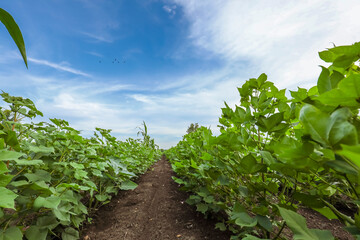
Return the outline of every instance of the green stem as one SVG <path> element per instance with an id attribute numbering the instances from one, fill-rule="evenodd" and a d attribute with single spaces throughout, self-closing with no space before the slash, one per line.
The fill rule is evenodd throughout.
<path id="1" fill-rule="evenodd" d="M 274 237 L 274 238 L 271 239 L 274 240 L 278 238 L 279 238 L 280 235 L 286 225 L 286 222 L 284 221 L 279 231 Z"/>
<path id="2" fill-rule="evenodd" d="M 351 225 L 355 225 L 355 221 L 350 217 L 344 214 L 339 211 L 331 204 L 323 199 L 321 199 L 323 203 L 333 211 L 336 216 L 340 218 L 344 221 L 350 223 Z"/>
<path id="3" fill-rule="evenodd" d="M 358 200 L 359 198 L 359 196 L 356 190 L 349 179 L 348 178 L 346 174 L 344 174 L 344 176 L 348 183 L 352 189 L 357 198 Z"/>

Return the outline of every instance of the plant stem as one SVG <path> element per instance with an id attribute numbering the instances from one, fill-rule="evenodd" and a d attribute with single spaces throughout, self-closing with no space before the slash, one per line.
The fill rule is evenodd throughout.
<path id="1" fill-rule="evenodd" d="M 286 224 L 286 222 L 284 221 L 279 231 L 274 237 L 274 238 L 271 239 L 274 240 L 278 238 L 283 230 Z"/>
<path id="2" fill-rule="evenodd" d="M 352 189 L 357 198 L 359 199 L 359 196 L 356 190 L 349 179 L 348 178 L 346 174 L 344 174 L 344 176 L 348 183 Z"/>

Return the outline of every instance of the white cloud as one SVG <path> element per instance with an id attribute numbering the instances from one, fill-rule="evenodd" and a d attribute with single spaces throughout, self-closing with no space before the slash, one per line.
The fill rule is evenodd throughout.
<path id="1" fill-rule="evenodd" d="M 258 72 L 265 71 L 270 75 L 270 80 L 274 81 L 282 87 L 287 87 L 309 81 L 315 82 L 319 72 L 318 64 L 322 63 L 317 56 L 317 52 L 331 46 L 331 41 L 338 45 L 349 44 L 360 40 L 360 21 L 358 21 L 358 13 L 360 9 L 360 3 L 356 0 L 334 1 L 317 0 L 293 1 L 278 0 L 270 1 L 263 0 L 257 1 L 244 0 L 240 1 L 230 0 L 199 1 L 195 0 L 174 0 L 173 2 L 183 7 L 186 17 L 190 22 L 189 38 L 195 46 L 224 59 L 229 63 L 246 60 L 250 62 L 252 66 L 257 66 Z"/>
<path id="2" fill-rule="evenodd" d="M 84 72 L 80 70 L 75 69 L 65 65 L 63 63 L 61 64 L 50 62 L 46 60 L 31 58 L 29 56 L 28 61 L 33 63 L 47 66 L 55 69 L 61 71 L 63 71 L 86 77 L 92 77 L 91 75 Z"/>

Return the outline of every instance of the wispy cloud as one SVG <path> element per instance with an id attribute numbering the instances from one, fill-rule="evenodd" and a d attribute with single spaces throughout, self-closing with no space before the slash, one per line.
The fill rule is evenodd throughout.
<path id="1" fill-rule="evenodd" d="M 97 34 L 86 32 L 81 32 L 81 34 L 86 36 L 98 42 L 112 43 L 113 41 L 113 39 L 112 38 L 108 36 L 104 36 L 99 34 Z"/>
<path id="2" fill-rule="evenodd" d="M 94 56 L 102 58 L 103 56 L 103 55 L 97 52 L 91 51 L 87 51 L 86 53 Z"/>
<path id="3" fill-rule="evenodd" d="M 167 12 L 168 14 L 169 12 L 169 15 L 173 17 L 176 13 L 176 10 L 177 6 L 175 5 L 169 6 L 171 5 L 164 5 L 163 8 L 163 10 Z"/>
<path id="4" fill-rule="evenodd" d="M 50 62 L 46 60 L 37 59 L 33 58 L 28 58 L 28 62 L 29 61 L 33 63 L 42 65 L 50 67 L 60 71 L 63 71 L 86 77 L 92 77 L 91 75 L 84 72 L 83 71 L 72 68 L 71 67 L 56 63 Z"/>

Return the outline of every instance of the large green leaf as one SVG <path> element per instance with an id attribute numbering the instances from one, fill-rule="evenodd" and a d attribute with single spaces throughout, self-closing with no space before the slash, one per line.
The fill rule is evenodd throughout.
<path id="1" fill-rule="evenodd" d="M 24 155 L 26 154 L 22 153 L 21 153 L 13 151 L 9 151 L 5 149 L 1 149 L 3 150 L 0 150 L 0 161 L 17 160 Z"/>
<path id="2" fill-rule="evenodd" d="M 58 226 L 59 224 L 59 223 L 54 215 L 50 215 L 48 216 L 44 216 L 40 217 L 37 219 L 36 226 L 40 228 L 41 229 L 47 229 L 51 230 Z"/>
<path id="3" fill-rule="evenodd" d="M 37 210 L 42 207 L 53 209 L 56 209 L 60 203 L 61 201 L 61 199 L 57 196 L 50 196 L 46 198 L 40 196 L 36 198 L 33 204 L 33 207 Z"/>
<path id="4" fill-rule="evenodd" d="M 79 232 L 76 230 L 70 227 L 69 227 L 65 229 L 66 230 L 62 232 L 62 240 L 78 240 L 79 238 Z"/>
<path id="5" fill-rule="evenodd" d="M 312 139 L 324 145 L 329 145 L 328 138 L 328 134 L 329 134 L 328 130 L 329 118 L 328 114 L 324 113 L 312 105 L 306 104 L 300 111 L 300 116 L 299 118 L 302 123 L 309 134 L 311 135 Z"/>
<path id="6" fill-rule="evenodd" d="M 0 174 L 0 187 L 6 187 L 12 179 L 15 176 L 11 175 Z"/>
<path id="7" fill-rule="evenodd" d="M 123 190 L 134 190 L 138 185 L 135 183 L 129 180 L 127 180 L 123 182 L 122 181 L 120 189 Z"/>
<path id="8" fill-rule="evenodd" d="M 18 26 L 11 15 L 7 12 L 4 9 L 0 8 L 0 20 L 5 26 L 11 36 L 13 40 L 16 44 L 23 58 L 26 67 L 28 67 L 27 62 L 26 52 L 25 45 L 22 34 Z"/>
<path id="9" fill-rule="evenodd" d="M 4 231 L 2 230 L 0 230 L 0 240 L 21 240 L 23 239 L 23 235 L 21 231 L 18 227 L 13 226 Z"/>
<path id="10" fill-rule="evenodd" d="M 29 173 L 23 174 L 30 180 L 28 181 L 35 182 L 42 181 L 49 182 L 51 181 L 51 177 L 50 173 L 46 171 L 41 169 L 38 169 L 34 172 L 36 173 Z"/>
<path id="11" fill-rule="evenodd" d="M 39 166 L 44 164 L 45 163 L 41 160 L 32 160 L 21 159 L 17 160 L 14 160 L 16 164 L 16 165 L 23 166 Z"/>
<path id="12" fill-rule="evenodd" d="M 263 164 L 258 163 L 254 156 L 251 154 L 250 154 L 241 159 L 241 161 L 239 167 L 239 171 L 243 172 L 244 173 L 251 173 L 249 174 L 255 173 L 265 168 L 266 166 Z"/>
<path id="13" fill-rule="evenodd" d="M 46 240 L 47 235 L 48 233 L 48 229 L 44 229 L 40 228 L 37 226 L 31 226 L 30 228 L 26 230 L 25 235 L 28 240 Z"/>
<path id="14" fill-rule="evenodd" d="M 10 190 L 5 188 L 6 187 L 0 187 L 0 207 L 6 208 L 10 208 L 15 209 L 14 201 L 15 199 L 18 195 L 14 193 L 14 192 Z"/>
<path id="15" fill-rule="evenodd" d="M 303 240 L 307 239 L 316 240 L 330 240 L 334 239 L 330 231 L 321 230 L 315 229 L 309 229 L 306 224 L 306 219 L 302 216 L 293 211 L 284 208 L 278 207 L 281 215 L 290 229 L 291 229 L 294 234 L 293 238 L 295 239 L 293 240 Z"/>
<path id="16" fill-rule="evenodd" d="M 257 225 L 257 219 L 255 218 L 250 217 L 243 206 L 238 202 L 236 202 L 234 206 L 230 216 L 232 220 L 235 220 L 235 224 L 236 224 L 242 227 L 253 227 Z"/>
<path id="17" fill-rule="evenodd" d="M 255 218 L 250 217 L 247 213 L 243 212 L 241 213 L 239 213 L 237 219 L 236 217 L 235 224 L 236 224 L 242 227 L 253 227 L 257 225 L 257 219 Z"/>
<path id="18" fill-rule="evenodd" d="M 333 112 L 330 116 L 312 105 L 306 104 L 300 111 L 300 120 L 308 133 L 311 135 L 312 139 L 320 143 L 325 146 L 334 146 L 338 145 L 342 143 L 353 145 L 358 143 L 357 132 L 355 126 L 354 126 L 346 120 L 351 116 L 351 112 L 346 108 L 341 108 Z"/>
<path id="19" fill-rule="evenodd" d="M 40 153 L 47 154 L 53 153 L 55 151 L 54 148 L 54 147 L 39 146 L 35 146 L 31 145 L 29 147 L 29 151 L 36 153 Z"/>
<path id="20" fill-rule="evenodd" d="M 19 141 L 18 141 L 16 132 L 12 130 L 9 130 L 8 129 L 7 134 L 5 138 L 5 143 L 10 146 L 17 151 L 21 150 L 20 149 Z"/>
<path id="21" fill-rule="evenodd" d="M 341 145 L 342 149 L 342 150 L 337 151 L 338 154 L 348 159 L 354 163 L 360 170 L 360 145 L 350 146 L 345 145 Z"/>
<path id="22" fill-rule="evenodd" d="M 6 173 L 9 172 L 9 171 L 5 163 L 0 161 L 0 174 Z"/>
<path id="23" fill-rule="evenodd" d="M 333 89 L 337 87 L 338 83 L 345 77 L 342 74 L 336 71 L 334 71 L 330 76 L 330 72 L 327 68 L 323 67 L 322 66 L 322 71 L 318 79 L 317 86 L 319 93 L 322 94 Z"/>
<path id="24" fill-rule="evenodd" d="M 338 87 L 329 91 L 325 92 L 317 98 L 324 104 L 332 106 L 355 107 L 359 107 L 360 105 L 360 74 L 353 74 L 343 79 L 338 83 Z"/>
<path id="25" fill-rule="evenodd" d="M 266 129 L 266 131 L 273 131 L 273 130 L 276 126 L 280 124 L 284 117 L 284 113 L 282 112 L 278 113 L 276 113 L 267 118 L 265 117 L 259 117 L 259 119 L 257 123 L 257 125 Z"/>

